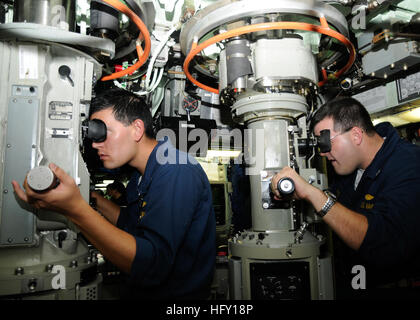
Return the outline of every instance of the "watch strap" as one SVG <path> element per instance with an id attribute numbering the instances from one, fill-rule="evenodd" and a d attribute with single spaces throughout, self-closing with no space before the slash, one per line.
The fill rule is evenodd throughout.
<path id="1" fill-rule="evenodd" d="M 324 217 L 329 211 L 336 202 L 336 197 L 332 193 L 328 191 L 324 191 L 324 193 L 327 197 L 327 199 L 320 211 L 317 212 L 317 215 L 321 217 Z"/>

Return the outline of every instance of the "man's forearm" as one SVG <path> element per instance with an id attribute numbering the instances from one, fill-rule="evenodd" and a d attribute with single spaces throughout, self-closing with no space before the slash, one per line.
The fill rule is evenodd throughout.
<path id="1" fill-rule="evenodd" d="M 99 212 L 109 221 L 115 226 L 118 220 L 121 208 L 118 205 L 111 201 L 101 196 L 95 197 L 96 201 L 96 207 Z"/>
<path id="2" fill-rule="evenodd" d="M 350 247 L 355 250 L 359 249 L 367 232 L 368 224 L 367 218 L 363 215 L 349 209 L 337 202 L 323 218 L 323 219 L 342 240 Z M 317 212 L 321 210 L 322 207 L 327 199 L 327 197 L 321 190 L 314 188 L 318 191 L 313 192 L 308 199 L 312 204 Z"/>
<path id="3" fill-rule="evenodd" d="M 86 203 L 81 203 L 77 212 L 73 212 L 68 215 L 71 221 L 75 223 L 90 242 L 108 259 L 121 270 L 124 272 L 129 273 L 131 269 L 131 265 L 134 259 L 136 252 L 136 242 L 134 237 L 126 232 L 116 227 L 102 217 Z"/>
<path id="4" fill-rule="evenodd" d="M 348 246 L 355 250 L 359 249 L 363 241 L 367 231 L 368 227 L 368 223 L 367 218 L 363 215 L 353 211 L 347 208 L 339 203 L 336 203 L 331 209 L 324 217 L 324 220 L 338 235 Z"/>

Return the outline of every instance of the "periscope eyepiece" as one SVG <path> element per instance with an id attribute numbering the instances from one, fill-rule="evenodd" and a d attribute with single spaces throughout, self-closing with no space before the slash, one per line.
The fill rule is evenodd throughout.
<path id="1" fill-rule="evenodd" d="M 319 152 L 324 153 L 330 152 L 331 150 L 330 129 L 320 130 L 320 135 L 317 139 L 317 145 L 319 149 Z"/>
<path id="2" fill-rule="evenodd" d="M 107 134 L 107 129 L 106 124 L 101 120 L 97 119 L 94 119 L 90 120 L 85 120 L 82 126 L 83 134 L 84 138 L 90 139 L 94 142 L 102 142 L 106 140 Z"/>

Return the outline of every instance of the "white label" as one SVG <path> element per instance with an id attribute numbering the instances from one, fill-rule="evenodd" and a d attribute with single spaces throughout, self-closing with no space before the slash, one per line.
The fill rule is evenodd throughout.
<path id="1" fill-rule="evenodd" d="M 29 45 L 19 45 L 19 79 L 38 79 L 38 50 L 37 46 Z"/>

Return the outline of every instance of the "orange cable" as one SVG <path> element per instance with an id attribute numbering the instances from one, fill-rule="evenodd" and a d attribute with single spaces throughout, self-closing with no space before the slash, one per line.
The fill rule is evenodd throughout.
<path id="1" fill-rule="evenodd" d="M 124 76 L 133 72 L 139 68 L 145 63 L 148 58 L 151 48 L 151 41 L 149 32 L 146 26 L 140 18 L 131 10 L 124 4 L 117 0 L 102 0 L 105 2 L 126 15 L 136 24 L 140 31 L 136 46 L 138 57 L 138 61 L 133 65 L 121 71 L 110 74 L 112 75 L 104 76 L 100 81 L 106 81 L 116 79 Z M 144 52 L 140 43 L 143 38 L 145 41 L 145 47 Z"/>
<path id="2" fill-rule="evenodd" d="M 348 63 L 340 70 L 335 73 L 335 76 L 338 77 L 349 69 L 354 62 L 355 61 L 356 53 L 354 46 L 345 36 L 329 28 L 325 18 L 320 17 L 321 26 L 299 22 L 279 22 L 263 23 L 245 26 L 234 29 L 215 36 L 199 44 L 196 42 L 193 43 L 191 49 L 184 62 L 184 73 L 190 81 L 199 87 L 207 91 L 219 94 L 219 90 L 205 85 L 193 78 L 188 69 L 190 63 L 197 54 L 209 46 L 220 41 L 233 37 L 253 32 L 277 29 L 293 29 L 316 32 L 324 34 L 334 38 L 343 43 L 347 48 L 350 55 Z M 321 86 L 325 83 L 321 81 L 318 85 Z"/>
<path id="3" fill-rule="evenodd" d="M 322 68 L 322 72 L 323 80 L 319 81 L 318 85 L 319 83 L 319 87 L 320 86 L 324 85 L 328 80 L 327 72 L 326 72 L 325 68 Z"/>

